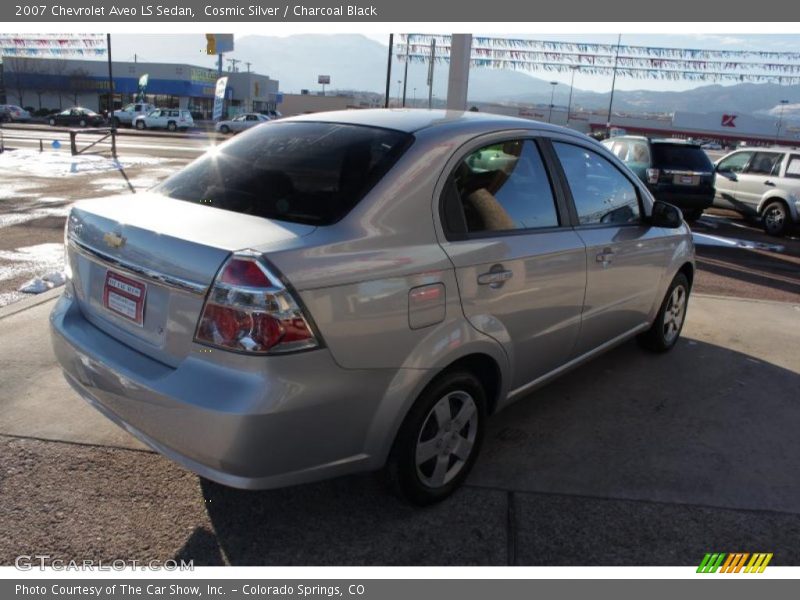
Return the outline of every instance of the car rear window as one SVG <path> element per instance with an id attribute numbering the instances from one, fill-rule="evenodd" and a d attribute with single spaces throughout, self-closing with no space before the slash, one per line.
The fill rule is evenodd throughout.
<path id="1" fill-rule="evenodd" d="M 713 165 L 703 149 L 697 146 L 691 146 L 679 144 L 657 143 L 652 143 L 653 166 L 664 169 L 683 169 L 695 171 L 709 172 L 713 172 Z"/>
<path id="2" fill-rule="evenodd" d="M 326 225 L 340 220 L 360 201 L 401 156 L 413 139 L 410 134 L 387 129 L 332 123 L 304 122 L 274 122 L 265 126 L 250 129 L 214 151 L 208 153 L 158 186 L 157 191 L 170 197 L 255 216 L 305 224 Z"/>

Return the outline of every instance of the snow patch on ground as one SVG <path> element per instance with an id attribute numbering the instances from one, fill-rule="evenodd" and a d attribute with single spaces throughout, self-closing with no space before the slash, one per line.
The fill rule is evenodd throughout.
<path id="1" fill-rule="evenodd" d="M 105 191 L 130 191 L 129 183 L 137 190 L 150 188 L 158 183 L 160 179 L 149 177 L 138 177 L 127 180 L 120 177 L 104 178 L 92 180 L 92 185 L 96 186 Z"/>
<path id="2" fill-rule="evenodd" d="M 20 224 L 42 218 L 55 216 L 62 217 L 68 216 L 71 205 L 64 205 L 66 206 L 47 208 L 38 208 L 25 212 L 0 214 L 0 229 L 11 226 Z"/>
<path id="3" fill-rule="evenodd" d="M 6 262 L 0 265 L 0 281 L 9 280 L 21 276 L 27 275 L 46 274 L 63 271 L 64 265 L 64 248 L 62 243 L 45 243 L 32 246 L 22 247 L 15 250 L 6 250 L 0 251 L 0 261 Z"/>
<path id="4" fill-rule="evenodd" d="M 24 198 L 34 198 L 40 195 L 26 190 L 34 190 L 37 186 L 33 186 L 29 183 L 25 182 L 26 183 L 0 183 L 0 200 L 6 200 Z"/>
<path id="5" fill-rule="evenodd" d="M 164 162 L 164 158 L 141 156 L 123 156 L 116 159 L 98 155 L 83 155 L 73 156 L 68 152 L 41 152 L 26 150 L 16 150 L 0 154 L 0 172 L 16 172 L 38 177 L 48 178 L 116 171 L 135 166 L 160 164 Z"/>
<path id="6" fill-rule="evenodd" d="M 34 294 L 38 294 L 63 285 L 66 281 L 65 274 L 60 271 L 54 271 L 56 272 L 49 273 L 41 277 L 35 277 L 21 286 L 18 291 L 23 293 Z"/>

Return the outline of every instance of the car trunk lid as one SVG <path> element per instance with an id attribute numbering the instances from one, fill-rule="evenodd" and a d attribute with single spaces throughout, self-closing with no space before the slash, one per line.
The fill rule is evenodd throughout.
<path id="1" fill-rule="evenodd" d="M 290 223 L 242 214 L 168 198 L 155 192 L 79 202 L 71 210 L 68 226 L 68 259 L 76 298 L 85 317 L 101 330 L 143 353 L 174 367 L 192 350 L 194 333 L 207 291 L 221 265 L 231 252 L 254 247 L 276 250 L 294 243 L 314 230 L 313 226 Z"/>

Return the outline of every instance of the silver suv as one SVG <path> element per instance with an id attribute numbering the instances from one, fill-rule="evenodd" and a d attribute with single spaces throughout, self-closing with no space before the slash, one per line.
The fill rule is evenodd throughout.
<path id="1" fill-rule="evenodd" d="M 68 283 L 51 316 L 54 350 L 69 382 L 89 403 L 161 453 L 209 479 L 240 488 L 273 488 L 384 467 L 394 487 L 413 502 L 423 504 L 443 499 L 464 481 L 478 454 L 487 417 L 573 367 L 636 335 L 650 350 L 667 351 L 675 345 L 683 325 L 694 269 L 693 240 L 676 207 L 653 201 L 644 184 L 602 145 L 570 130 L 531 121 L 473 113 L 367 110 L 310 115 L 270 122 L 242 133 L 189 165 L 149 193 L 78 202 L 70 212 L 66 230 Z"/>
<path id="2" fill-rule="evenodd" d="M 800 223 L 800 150 L 777 147 L 766 149 L 745 148 L 728 154 L 716 163 L 716 176 L 715 180 L 716 194 L 714 205 L 723 208 L 733 209 L 744 215 L 760 218 L 766 232 L 772 235 L 784 235 L 792 223 Z"/>

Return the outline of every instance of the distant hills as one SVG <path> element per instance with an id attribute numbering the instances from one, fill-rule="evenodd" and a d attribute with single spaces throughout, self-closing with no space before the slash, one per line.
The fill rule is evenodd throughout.
<path id="1" fill-rule="evenodd" d="M 331 75 L 331 85 L 327 86 L 328 91 L 351 90 L 384 93 L 388 47 L 360 34 L 304 34 L 284 37 L 252 35 L 237 38 L 235 52 L 230 55 L 239 60 L 240 70 L 249 61 L 251 70 L 279 79 L 282 92 L 296 92 L 306 88 L 314 93 L 322 89 L 317 83 L 317 75 Z M 698 112 L 726 111 L 759 115 L 777 114 L 780 100 L 789 100 L 784 116 L 788 119 L 800 118 L 800 86 L 744 83 L 730 86 L 707 85 L 680 92 L 641 90 L 630 91 L 616 90 L 614 100 L 614 111 L 668 113 L 676 110 Z M 551 87 L 548 81 L 519 72 L 473 68 L 470 78 L 469 98 L 473 101 L 549 104 Z M 212 59 L 201 54 L 204 40 L 201 35 L 171 36 L 167 46 L 156 56 L 147 56 L 143 59 L 208 64 Z M 410 64 L 408 74 L 407 97 L 410 102 L 415 95 L 419 103 L 427 99 L 426 64 Z M 606 110 L 610 95 L 575 88 L 572 106 L 590 109 Z M 447 66 L 438 65 L 434 77 L 434 96 L 440 100 L 446 96 Z M 395 59 L 391 79 L 390 96 L 398 97 L 404 65 Z M 554 103 L 565 106 L 567 86 L 559 85 Z M 157 36 L 138 36 L 137 47 L 148 46 L 147 38 Z M 131 52 L 131 48 L 123 48 L 121 57 Z M 119 36 L 125 40 L 134 36 Z M 158 36 L 160 45 L 164 36 Z"/>

